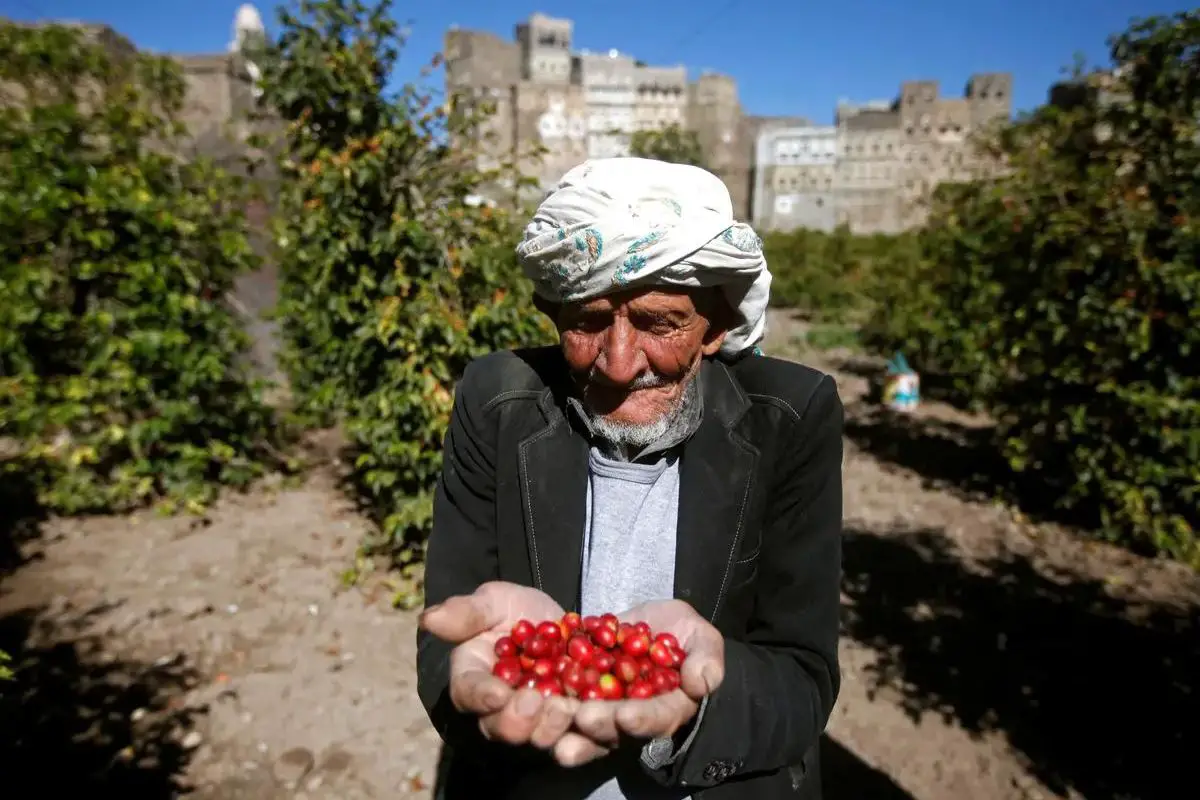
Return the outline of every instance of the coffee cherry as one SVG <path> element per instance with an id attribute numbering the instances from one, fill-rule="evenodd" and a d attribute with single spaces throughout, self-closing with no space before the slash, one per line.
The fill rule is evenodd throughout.
<path id="1" fill-rule="evenodd" d="M 631 657 L 627 655 L 622 655 L 616 659 L 612 671 L 622 682 L 628 685 L 633 683 L 639 678 L 640 674 L 639 668 L 637 662 Z"/>
<path id="2" fill-rule="evenodd" d="M 566 654 L 575 661 L 581 664 L 586 665 L 591 662 L 595 649 L 592 643 L 586 637 L 577 635 L 572 637 L 567 643 Z"/>
<path id="3" fill-rule="evenodd" d="M 554 662 L 548 659 L 538 659 L 534 664 L 531 673 L 536 677 L 540 679 L 547 679 L 555 676 L 555 666 Z"/>
<path id="4" fill-rule="evenodd" d="M 536 635 L 526 642 L 524 646 L 523 652 L 533 658 L 543 658 L 548 656 L 552 653 L 553 647 L 551 641 Z"/>
<path id="5" fill-rule="evenodd" d="M 676 637 L 672 634 L 664 632 L 658 634 L 654 637 L 654 641 L 661 642 L 671 649 L 679 649 L 680 645 Z"/>
<path id="6" fill-rule="evenodd" d="M 553 642 L 563 639 L 562 630 L 559 624 L 555 622 L 547 621 L 539 624 L 536 628 L 536 635 L 548 641 Z"/>
<path id="7" fill-rule="evenodd" d="M 530 621 L 522 619 L 515 624 L 510 634 L 513 641 L 519 646 L 523 646 L 535 633 L 535 627 Z"/>
<path id="8" fill-rule="evenodd" d="M 656 641 L 649 646 L 648 654 L 651 660 L 659 667 L 673 667 L 675 660 L 674 655 L 668 646 L 664 642 Z"/>
<path id="9" fill-rule="evenodd" d="M 621 644 L 622 650 L 627 654 L 634 657 L 639 657 L 647 654 L 651 643 L 649 636 L 634 630 L 624 640 Z"/>
<path id="10" fill-rule="evenodd" d="M 514 657 L 518 655 L 519 649 L 515 641 L 510 637 L 505 636 L 498 639 L 494 647 L 495 655 L 499 658 Z"/>
<path id="11" fill-rule="evenodd" d="M 616 657 L 610 652 L 602 650 L 598 650 L 593 653 L 591 664 L 593 666 L 602 673 L 611 671 L 616 661 Z"/>
<path id="12" fill-rule="evenodd" d="M 606 650 L 613 648 L 616 644 L 616 632 L 611 628 L 606 625 L 601 625 L 594 630 L 591 635 L 594 643 L 598 646 Z"/>
<path id="13" fill-rule="evenodd" d="M 624 697 L 624 691 L 623 686 L 619 680 L 612 674 L 605 674 L 600 677 L 596 687 L 599 689 L 602 699 L 611 700 L 617 700 Z"/>
<path id="14" fill-rule="evenodd" d="M 524 671 L 518 659 L 511 657 L 505 657 L 499 659 L 493 667 L 492 673 L 510 686 L 516 688 L 521 681 Z"/>
<path id="15" fill-rule="evenodd" d="M 537 622 L 522 619 L 515 624 L 509 634 L 498 639 L 493 648 L 497 658 L 492 673 L 512 688 L 530 688 L 545 696 L 565 695 L 590 700 L 645 699 L 678 689 L 681 681 L 679 669 L 686 658 L 676 636 L 665 632 L 655 635 L 646 621 L 622 622 L 612 613 L 583 617 L 575 612 L 567 612 L 560 619 Z"/>

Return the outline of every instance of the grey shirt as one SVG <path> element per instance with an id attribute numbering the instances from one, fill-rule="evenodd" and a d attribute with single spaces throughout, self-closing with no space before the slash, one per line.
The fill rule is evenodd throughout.
<path id="1" fill-rule="evenodd" d="M 620 612 L 648 601 L 670 599 L 674 596 L 674 573 L 680 481 L 679 448 L 697 429 L 702 417 L 701 393 L 698 385 L 684 416 L 664 439 L 647 447 L 631 461 L 607 451 L 596 439 L 590 453 L 586 524 L 583 545 L 580 596 L 580 612 L 586 616 Z M 577 781 L 573 791 L 561 786 L 556 796 L 585 798 L 589 800 L 658 800 L 665 797 L 686 800 L 687 794 L 658 786 L 635 760 L 616 757 L 604 760 L 591 769 L 573 771 Z M 645 747 L 642 760 L 654 764 L 662 763 L 672 747 L 668 739 Z M 586 414 L 576 400 L 570 402 L 577 421 L 590 433 Z"/>

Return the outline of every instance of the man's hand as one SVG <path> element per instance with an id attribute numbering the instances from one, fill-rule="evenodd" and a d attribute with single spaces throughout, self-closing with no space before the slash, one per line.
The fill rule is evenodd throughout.
<path id="1" fill-rule="evenodd" d="M 573 723 L 579 732 L 562 738 L 555 748 L 555 758 L 564 766 L 576 766 L 603 756 L 623 738 L 645 740 L 671 736 L 694 717 L 702 700 L 718 688 L 724 676 L 724 640 L 722 635 L 687 603 L 679 600 L 666 600 L 644 604 L 619 615 L 620 620 L 629 622 L 646 621 L 655 633 L 668 632 L 676 636 L 687 655 L 681 670 L 681 688 L 649 699 L 615 701 L 587 701 L 580 704 Z"/>
<path id="2" fill-rule="evenodd" d="M 549 596 L 533 588 L 505 582 L 490 582 L 482 585 L 472 594 L 452 597 L 440 604 L 427 608 L 420 617 L 419 625 L 434 636 L 456 645 L 450 657 L 450 698 L 457 710 L 479 716 L 481 731 L 490 739 L 516 745 L 530 744 L 545 750 L 555 748 L 569 728 L 579 704 L 575 699 L 563 697 L 544 698 L 532 689 L 514 690 L 490 672 L 496 661 L 494 646 L 498 639 L 508 634 L 519 619 L 537 621 L 560 618 L 564 612 Z"/>

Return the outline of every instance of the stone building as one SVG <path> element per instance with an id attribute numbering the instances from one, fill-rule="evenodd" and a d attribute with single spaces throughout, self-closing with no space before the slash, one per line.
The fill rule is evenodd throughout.
<path id="1" fill-rule="evenodd" d="M 687 69 L 682 66 L 649 66 L 638 62 L 635 67 L 636 96 L 635 105 L 636 126 L 639 131 L 656 130 L 672 126 L 687 126 L 688 86 Z"/>
<path id="2" fill-rule="evenodd" d="M 847 225 L 856 230 L 889 233 L 899 230 L 902 216 L 898 193 L 901 177 L 900 163 L 905 146 L 895 111 L 871 104 L 865 107 L 839 107 L 836 123 L 839 157 L 835 175 L 837 223 Z"/>
<path id="3" fill-rule="evenodd" d="M 575 81 L 583 86 L 584 102 L 588 109 L 587 130 L 587 152 L 594 157 L 619 157 L 628 155 L 631 135 L 638 128 L 638 69 L 634 58 L 614 50 L 603 54 L 583 52 L 575 61 Z"/>
<path id="4" fill-rule="evenodd" d="M 813 134 L 811 126 L 766 127 L 757 136 L 756 152 L 761 176 L 755 180 L 754 219 L 766 229 L 803 227 L 826 228 L 830 223 L 827 208 L 833 207 L 833 224 L 845 224 L 857 233 L 893 233 L 919 225 L 925 220 L 926 202 L 931 190 L 941 182 L 969 180 L 995 168 L 974 148 L 971 136 L 994 121 L 1010 118 L 1012 77 L 1007 73 L 983 73 L 972 76 L 962 98 L 941 97 L 936 81 L 907 81 L 901 85 L 898 99 L 860 104 L 838 103 L 835 118 L 836 141 L 831 192 L 818 207 L 816 194 L 798 195 L 799 186 L 812 186 L 801 181 L 798 170 L 812 173 L 816 165 L 793 165 L 779 160 L 790 144 Z"/>
<path id="5" fill-rule="evenodd" d="M 738 96 L 736 81 L 729 76 L 705 70 L 690 87 L 687 110 L 687 126 L 696 133 L 710 170 L 722 179 L 729 190 L 735 215 L 740 219 L 749 219 L 749 212 L 753 162 L 752 152 L 753 140 L 744 138 L 743 113 Z"/>
<path id="6" fill-rule="evenodd" d="M 535 13 L 517 26 L 513 42 L 490 33 L 453 29 L 445 37 L 447 91 L 466 90 L 491 98 L 497 108 L 489 123 L 491 160 L 510 158 L 539 146 L 544 150 L 541 160 L 521 160 L 523 172 L 536 178 L 543 192 L 555 183 L 565 171 L 587 159 L 627 155 L 632 133 L 678 125 L 696 132 L 713 171 L 728 184 L 738 217 L 748 217 L 753 141 L 747 137 L 735 82 L 729 77 L 706 72 L 690 84 L 686 66 L 650 66 L 616 50 L 600 53 L 572 51 L 573 24 L 568 20 Z"/>
<path id="7" fill-rule="evenodd" d="M 802 125 L 765 130 L 758 138 L 755 159 L 754 209 L 753 224 L 763 230 L 790 230 L 802 228 L 830 231 L 836 224 L 834 183 L 837 160 L 837 129 L 832 126 Z"/>

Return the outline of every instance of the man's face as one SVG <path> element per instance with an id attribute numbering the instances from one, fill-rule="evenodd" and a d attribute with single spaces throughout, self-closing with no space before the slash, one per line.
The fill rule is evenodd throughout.
<path id="1" fill-rule="evenodd" d="M 659 426 L 679 407 L 685 392 L 703 357 L 717 353 L 726 334 L 715 313 L 720 298 L 715 290 L 702 290 L 694 294 L 684 290 L 633 290 L 578 304 L 560 306 L 556 315 L 563 353 L 580 386 L 584 405 L 597 419 L 611 427 L 631 431 Z"/>

